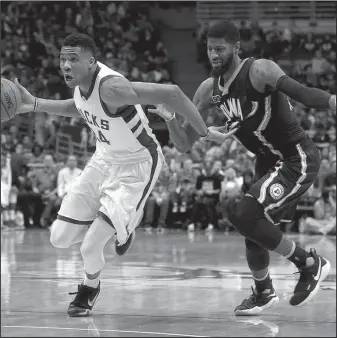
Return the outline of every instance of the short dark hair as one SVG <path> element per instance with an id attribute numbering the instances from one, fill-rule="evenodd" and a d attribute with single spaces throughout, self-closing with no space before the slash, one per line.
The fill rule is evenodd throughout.
<path id="1" fill-rule="evenodd" d="M 88 50 L 92 52 L 93 56 L 96 57 L 96 47 L 93 39 L 89 36 L 85 34 L 74 32 L 76 33 L 72 33 L 65 38 L 62 46 L 80 47 L 84 49 L 84 50 Z"/>
<path id="2" fill-rule="evenodd" d="M 235 24 L 229 21 L 225 20 L 221 21 L 217 21 L 210 24 L 208 31 L 207 37 L 210 38 L 223 38 L 228 42 L 234 44 L 239 41 L 240 41 L 240 34 L 238 29 Z"/>

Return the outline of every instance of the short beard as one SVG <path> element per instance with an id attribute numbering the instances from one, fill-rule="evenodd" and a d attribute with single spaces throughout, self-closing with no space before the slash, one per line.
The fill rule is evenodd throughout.
<path id="1" fill-rule="evenodd" d="M 222 64 L 220 68 L 216 69 L 215 70 L 212 66 L 211 72 L 211 76 L 214 78 L 217 78 L 223 75 L 228 71 L 232 64 L 234 59 L 234 53 L 232 53 L 228 58 L 224 64 Z"/>

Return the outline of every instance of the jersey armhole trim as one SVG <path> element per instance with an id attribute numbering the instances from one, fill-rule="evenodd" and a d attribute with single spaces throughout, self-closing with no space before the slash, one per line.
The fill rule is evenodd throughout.
<path id="1" fill-rule="evenodd" d="M 111 113 L 108 108 L 106 104 L 105 104 L 101 98 L 100 90 L 103 83 L 109 79 L 115 77 L 119 77 L 115 75 L 108 75 L 104 77 L 100 80 L 99 88 L 98 89 L 99 99 L 102 107 L 106 115 L 111 118 L 116 118 L 121 116 L 117 114 L 117 111 L 116 114 Z"/>

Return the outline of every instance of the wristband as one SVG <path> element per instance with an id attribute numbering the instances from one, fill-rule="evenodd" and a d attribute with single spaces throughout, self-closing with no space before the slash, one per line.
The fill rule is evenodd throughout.
<path id="1" fill-rule="evenodd" d="M 210 131 L 207 127 L 207 131 L 205 135 L 200 135 L 200 137 L 204 138 L 208 138 L 210 134 Z"/>
<path id="2" fill-rule="evenodd" d="M 175 112 L 174 112 L 171 118 L 167 120 L 168 119 L 163 119 L 167 122 L 171 122 L 176 116 Z"/>
<path id="3" fill-rule="evenodd" d="M 35 97 L 34 107 L 33 112 L 37 112 L 38 103 L 38 99 L 39 98 Z"/>
<path id="4" fill-rule="evenodd" d="M 336 95 L 332 95 L 329 100 L 329 105 L 331 109 L 336 110 Z"/>

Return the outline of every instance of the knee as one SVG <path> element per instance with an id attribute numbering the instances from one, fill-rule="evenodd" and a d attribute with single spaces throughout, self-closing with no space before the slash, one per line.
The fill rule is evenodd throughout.
<path id="1" fill-rule="evenodd" d="M 94 252 L 95 247 L 92 242 L 93 241 L 85 240 L 83 241 L 80 248 L 80 251 L 83 258 L 88 257 L 92 257 L 92 256 Z"/>
<path id="2" fill-rule="evenodd" d="M 253 224 L 255 220 L 259 219 L 264 217 L 262 205 L 258 203 L 256 199 L 248 196 L 244 196 L 240 202 L 235 206 L 235 209 L 230 212 L 228 218 L 234 226 L 238 232 L 243 233 L 245 228 L 254 226 Z"/>
<path id="3" fill-rule="evenodd" d="M 56 219 L 51 226 L 51 228 L 50 241 L 53 246 L 57 248 L 67 248 L 71 246 L 72 245 L 71 236 L 70 237 L 66 230 L 68 222 L 67 224 L 66 222 Z"/>
<path id="4" fill-rule="evenodd" d="M 246 250 L 250 252 L 255 252 L 255 253 L 259 252 L 263 252 L 267 249 L 262 248 L 260 245 L 253 241 L 247 238 L 245 238 L 245 242 Z"/>

